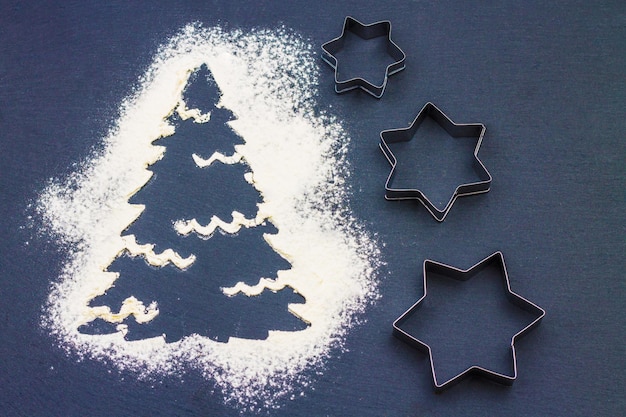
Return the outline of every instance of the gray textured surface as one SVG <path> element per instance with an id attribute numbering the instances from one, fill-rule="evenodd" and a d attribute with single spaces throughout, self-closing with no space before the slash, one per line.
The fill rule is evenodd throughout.
<path id="1" fill-rule="evenodd" d="M 154 383 L 107 372 L 108 366 L 67 358 L 38 327 L 38 317 L 50 283 L 58 273 L 60 258 L 53 245 L 35 239 L 27 246 L 25 207 L 49 177 L 62 175 L 85 156 L 115 117 L 118 105 L 147 66 L 158 44 L 191 20 L 242 28 L 287 25 L 319 45 L 337 36 L 347 14 L 366 23 L 382 19 L 392 20 L 394 39 L 407 54 L 407 69 L 391 77 L 382 101 L 361 92 L 334 95 L 331 69 L 320 60 L 320 102 L 344 120 L 351 136 L 352 206 L 357 216 L 386 244 L 383 253 L 387 265 L 381 272 L 381 300 L 367 313 L 367 322 L 348 335 L 349 352 L 331 360 L 308 394 L 270 413 L 277 416 L 623 415 L 626 367 L 625 334 L 626 164 L 626 81 L 626 8 L 623 2 L 526 2 L 515 4 L 472 2 L 327 2 L 314 6 L 308 2 L 243 2 L 239 1 L 140 3 L 117 2 L 86 6 L 77 1 L 63 4 L 2 2 L 0 6 L 0 249 L 0 405 L 6 416 L 238 415 L 237 411 L 222 405 L 208 383 L 192 375 L 184 380 Z M 468 381 L 438 396 L 433 393 L 426 356 L 391 336 L 391 322 L 421 296 L 421 264 L 426 257 L 460 267 L 468 267 L 498 249 L 504 252 L 513 290 L 548 310 L 543 323 L 520 343 L 518 351 L 519 380 L 509 389 L 476 379 Z M 490 193 L 457 200 L 444 224 L 439 224 L 418 204 L 384 201 L 383 186 L 389 167 L 377 145 L 380 130 L 406 126 L 427 100 L 433 102 L 456 122 L 480 122 L 488 126 L 480 156 L 494 178 Z"/>

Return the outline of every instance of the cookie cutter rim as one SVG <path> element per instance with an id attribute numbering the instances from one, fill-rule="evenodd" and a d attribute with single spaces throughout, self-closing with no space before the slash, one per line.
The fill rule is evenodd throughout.
<path id="1" fill-rule="evenodd" d="M 475 374 L 483 376 L 504 385 L 512 385 L 518 376 L 515 342 L 539 325 L 546 313 L 542 308 L 511 290 L 510 283 L 502 251 L 497 251 L 467 269 L 462 269 L 428 259 L 423 262 L 423 273 L 424 293 L 422 297 L 393 322 L 393 331 L 395 336 L 428 354 L 435 391 L 440 392 L 460 382 L 469 376 Z M 513 374 L 509 375 L 491 370 L 477 365 L 473 365 L 457 375 L 442 383 L 438 382 L 433 359 L 432 350 L 429 345 L 401 329 L 402 324 L 413 315 L 427 295 L 427 271 L 434 272 L 461 281 L 466 281 L 480 271 L 495 262 L 499 263 L 501 274 L 504 278 L 506 296 L 511 303 L 530 313 L 534 313 L 538 316 L 529 324 L 512 336 L 510 345 L 512 354 L 513 368 Z"/>
<path id="2" fill-rule="evenodd" d="M 385 184 L 385 199 L 390 200 L 406 200 L 411 199 L 420 201 L 437 221 L 443 222 L 458 197 L 484 193 L 488 192 L 493 178 L 478 156 L 486 129 L 483 123 L 468 123 L 458 124 L 454 122 L 432 102 L 427 102 L 418 113 L 408 128 L 389 129 L 381 131 L 379 147 L 392 167 Z M 474 167 L 481 179 L 474 182 L 459 184 L 444 208 L 440 210 L 420 189 L 398 188 L 390 187 L 398 161 L 387 144 L 410 141 L 415 135 L 420 125 L 428 116 L 432 119 L 452 137 L 474 137 L 478 138 L 473 154 Z"/>
<path id="3" fill-rule="evenodd" d="M 403 51 L 391 38 L 391 22 L 387 20 L 378 21 L 370 24 L 364 24 L 351 16 L 346 16 L 342 30 L 341 35 L 321 45 L 322 51 L 321 58 L 334 69 L 335 93 L 343 93 L 355 89 L 360 88 L 376 98 L 380 99 L 383 95 L 388 81 L 388 77 L 404 69 L 405 65 L 406 55 Z M 387 52 L 395 61 L 386 67 L 384 79 L 381 85 L 376 85 L 361 77 L 355 77 L 341 81 L 338 78 L 338 59 L 333 55 L 343 48 L 346 32 L 351 32 L 365 40 L 383 36 L 387 36 Z"/>

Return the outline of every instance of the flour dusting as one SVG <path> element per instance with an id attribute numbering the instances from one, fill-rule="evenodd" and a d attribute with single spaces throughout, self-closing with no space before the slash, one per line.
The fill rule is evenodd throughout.
<path id="1" fill-rule="evenodd" d="M 376 280 L 379 252 L 375 242 L 352 217 L 348 205 L 346 149 L 348 138 L 339 122 L 318 108 L 316 101 L 317 63 L 310 44 L 286 29 L 258 30 L 246 33 L 189 25 L 162 47 L 134 93 L 122 103 L 120 118 L 104 140 L 103 150 L 82 164 L 69 178 L 52 181 L 41 195 L 37 206 L 43 222 L 59 243 L 68 246 L 70 254 L 61 277 L 53 284 L 41 323 L 71 355 L 103 360 L 140 376 L 177 373 L 188 367 L 197 369 L 220 388 L 226 402 L 242 410 L 271 409 L 307 390 L 311 375 L 320 370 L 334 348 L 340 350 L 347 333 L 377 295 Z M 162 158 L 167 149 L 152 142 L 174 134 L 175 129 L 166 119 L 175 112 L 198 123 L 210 123 L 210 115 L 186 107 L 182 94 L 191 74 L 203 65 L 210 69 L 222 93 L 219 104 L 237 116 L 229 125 L 243 140 L 232 155 L 215 154 L 208 159 L 193 155 L 199 167 L 217 163 L 234 164 L 244 160 L 253 173 L 246 178 L 263 197 L 256 218 L 246 218 L 234 211 L 232 219 L 211 218 L 211 223 L 203 225 L 192 219 L 180 219 L 173 227 L 181 234 L 211 235 L 216 229 L 230 234 L 269 220 L 279 231 L 265 238 L 293 267 L 280 271 L 275 279 L 260 277 L 256 285 L 239 284 L 223 290 L 225 297 L 241 294 L 250 296 L 291 286 L 307 302 L 289 305 L 290 311 L 310 325 L 306 329 L 292 332 L 271 330 L 266 340 L 231 338 L 225 344 L 194 334 L 170 344 L 161 337 L 130 341 L 124 338 L 126 328 L 121 324 L 116 333 L 102 335 L 82 334 L 77 328 L 100 317 L 114 324 L 133 314 L 137 322 L 153 320 L 160 308 L 129 296 L 120 312 L 90 305 L 90 301 L 110 289 L 118 275 L 106 269 L 122 251 L 142 257 L 156 268 L 171 263 L 183 268 L 194 262 L 193 256 L 183 257 L 171 249 L 157 253 L 152 246 L 123 235 L 124 230 L 139 217 L 145 207 L 127 202 L 153 175 L 148 168 Z"/>

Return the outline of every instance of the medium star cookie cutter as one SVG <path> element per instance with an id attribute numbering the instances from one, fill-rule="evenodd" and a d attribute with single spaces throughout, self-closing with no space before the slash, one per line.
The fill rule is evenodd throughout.
<path id="1" fill-rule="evenodd" d="M 387 85 L 388 77 L 404 69 L 405 65 L 406 55 L 391 38 L 391 22 L 386 20 L 365 25 L 351 16 L 346 16 L 341 35 L 322 45 L 322 59 L 326 62 L 334 69 L 335 89 L 336 93 L 341 93 L 360 88 L 373 96 L 377 98 L 381 98 Z M 360 77 L 356 77 L 340 81 L 338 78 L 338 61 L 335 55 L 343 48 L 345 39 L 347 32 L 350 32 L 365 40 L 386 36 L 387 38 L 387 52 L 395 61 L 387 66 L 382 84 L 376 85 L 365 79 Z"/>
<path id="2" fill-rule="evenodd" d="M 434 386 L 436 391 L 442 391 L 460 382 L 465 378 L 473 374 L 478 374 L 505 385 L 512 385 L 518 374 L 516 358 L 515 342 L 521 338 L 538 325 L 546 313 L 543 309 L 525 298 L 512 291 L 502 252 L 497 251 L 475 265 L 465 270 L 430 260 L 425 260 L 423 265 L 424 281 L 424 295 L 412 306 L 397 319 L 393 323 L 394 335 L 428 354 L 429 358 Z M 509 375 L 490 370 L 480 366 L 472 366 L 447 381 L 439 382 L 435 369 L 432 351 L 430 346 L 401 328 L 402 324 L 406 322 L 421 305 L 422 301 L 427 297 L 427 274 L 432 273 L 437 274 L 461 281 L 465 281 L 492 264 L 497 264 L 504 279 L 506 296 L 511 303 L 536 316 L 534 320 L 513 336 L 510 343 L 513 363 L 513 374 Z"/>
<path id="3" fill-rule="evenodd" d="M 442 222 L 449 212 L 458 197 L 484 193 L 488 192 L 492 181 L 492 177 L 478 157 L 478 153 L 483 139 L 486 128 L 482 123 L 466 124 L 456 124 L 437 107 L 432 102 L 427 102 L 408 128 L 385 130 L 380 133 L 380 148 L 392 167 L 385 185 L 385 199 L 390 200 L 419 200 L 437 221 Z M 394 188 L 390 186 L 394 175 L 397 164 L 397 160 L 389 147 L 389 143 L 403 142 L 410 141 L 415 135 L 420 125 L 426 118 L 430 118 L 438 124 L 452 137 L 473 137 L 478 139 L 473 153 L 474 157 L 473 163 L 480 180 L 474 182 L 461 184 L 457 186 L 452 196 L 444 208 L 440 210 L 420 189 Z"/>

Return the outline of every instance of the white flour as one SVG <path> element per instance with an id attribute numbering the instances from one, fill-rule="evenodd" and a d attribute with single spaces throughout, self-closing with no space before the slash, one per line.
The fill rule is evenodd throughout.
<path id="1" fill-rule="evenodd" d="M 179 372 L 186 367 L 196 368 L 219 386 L 227 402 L 245 411 L 272 408 L 306 390 L 308 370 L 318 371 L 333 349 L 340 349 L 349 329 L 377 295 L 375 273 L 379 257 L 377 246 L 349 213 L 345 180 L 348 174 L 345 153 L 348 139 L 339 122 L 316 108 L 317 58 L 303 39 L 284 30 L 258 31 L 248 34 L 189 26 L 162 48 L 134 94 L 123 103 L 119 120 L 104 140 L 104 150 L 83 164 L 71 178 L 52 182 L 39 198 L 39 212 L 59 243 L 68 245 L 71 254 L 62 275 L 52 288 L 42 322 L 69 354 L 104 360 L 140 376 Z M 142 207 L 130 205 L 127 200 L 147 182 L 151 174 L 147 167 L 161 158 L 166 149 L 152 144 L 157 138 L 172 134 L 174 129 L 164 121 L 180 103 L 189 74 L 206 63 L 223 93 L 220 105 L 232 111 L 237 118 L 229 124 L 244 140 L 232 157 L 215 155 L 215 160 L 234 164 L 242 157 L 254 173 L 249 180 L 263 197 L 257 218 L 269 218 L 279 231 L 268 239 L 271 246 L 291 263 L 292 269 L 280 272 L 276 280 L 260 279 L 258 285 L 248 286 L 242 283 L 224 292 L 251 295 L 289 285 L 307 300 L 304 304 L 290 304 L 291 311 L 311 325 L 298 332 L 271 331 L 267 340 L 232 339 L 223 344 L 195 334 L 167 345 L 162 337 L 130 342 L 123 338 L 123 329 L 112 335 L 90 335 L 77 332 L 78 325 L 115 313 L 88 306 L 91 299 L 107 291 L 118 275 L 104 271 L 118 254 L 125 250 L 149 257 L 158 264 L 194 262 L 170 251 L 155 255 L 150 245 L 141 246 L 128 237 L 122 238 L 120 233 L 141 214 Z M 158 306 L 145 304 L 128 298 L 119 314 L 146 321 L 158 314 Z M 176 223 L 180 233 L 201 232 L 203 226 L 188 220 Z M 179 110 L 199 122 L 206 122 L 209 117 L 188 109 Z M 230 227 L 248 227 L 245 218 L 234 218 Z M 211 228 L 229 226 L 217 218 Z"/>

